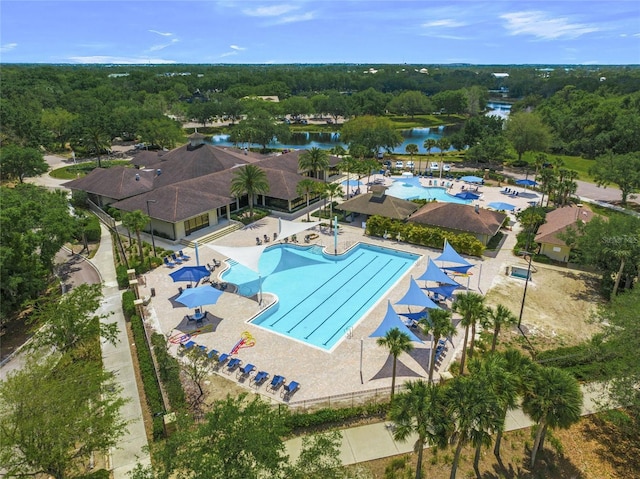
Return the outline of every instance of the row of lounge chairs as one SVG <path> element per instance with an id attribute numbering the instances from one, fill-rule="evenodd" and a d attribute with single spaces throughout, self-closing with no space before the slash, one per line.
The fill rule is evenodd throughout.
<path id="1" fill-rule="evenodd" d="M 165 256 L 163 260 L 165 265 L 170 268 L 174 268 L 176 264 L 181 264 L 186 261 L 190 260 L 190 256 L 185 255 L 182 250 L 181 250 L 176 253 L 172 253 L 171 255 Z"/>
<path id="2" fill-rule="evenodd" d="M 519 193 L 519 192 L 514 189 L 513 189 L 506 187 L 505 188 L 501 193 L 504 194 L 514 197 L 517 197 Z"/>
<path id="3" fill-rule="evenodd" d="M 260 237 L 256 237 L 256 245 L 260 245 L 264 243 L 269 243 L 271 239 L 270 238 L 267 234 L 264 234 L 262 240 Z M 278 235 L 275 231 L 273 234 L 273 240 L 275 241 L 277 238 Z"/>

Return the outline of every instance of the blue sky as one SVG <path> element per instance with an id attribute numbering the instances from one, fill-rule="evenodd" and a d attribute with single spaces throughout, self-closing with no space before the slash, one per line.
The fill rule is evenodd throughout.
<path id="1" fill-rule="evenodd" d="M 458 1 L 319 0 L 165 1 L 98 1 L 84 0 L 49 2 L 27 0 L 0 2 L 0 60 L 4 63 L 261 63 L 386 63 L 433 64 L 460 63 L 483 64 L 640 64 L 640 2 L 636 0 L 607 1 L 591 0 L 519 1 L 495 0 L 490 2 L 470 0 Z"/>

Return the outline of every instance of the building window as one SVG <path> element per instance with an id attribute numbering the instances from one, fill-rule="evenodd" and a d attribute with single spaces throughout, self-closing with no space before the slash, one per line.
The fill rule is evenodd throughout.
<path id="1" fill-rule="evenodd" d="M 185 221 L 184 223 L 185 233 L 187 236 L 198 230 L 205 228 L 209 226 L 209 214 L 204 214 L 199 216 L 198 216 Z"/>

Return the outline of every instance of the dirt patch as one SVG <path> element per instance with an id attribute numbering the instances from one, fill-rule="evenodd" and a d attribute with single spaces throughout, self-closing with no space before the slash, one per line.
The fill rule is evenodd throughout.
<path id="1" fill-rule="evenodd" d="M 547 349 L 558 346 L 574 345 L 588 339 L 602 328 L 592 317 L 600 300 L 597 275 L 580 271 L 538 265 L 534 264 L 532 279 L 527 288 L 522 319 L 522 323 L 528 336 L 535 340 L 536 348 Z M 524 292 L 525 280 L 504 275 L 496 278 L 486 297 L 487 304 L 491 306 L 502 304 L 510 309 L 515 315 L 519 316 Z M 503 339 L 509 339 L 509 333 L 505 333 Z"/>

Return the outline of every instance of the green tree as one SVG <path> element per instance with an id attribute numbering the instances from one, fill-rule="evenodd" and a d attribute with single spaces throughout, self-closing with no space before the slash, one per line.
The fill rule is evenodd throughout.
<path id="1" fill-rule="evenodd" d="M 517 324 L 518 318 L 505 306 L 499 303 L 495 308 L 487 307 L 487 314 L 484 319 L 483 323 L 483 327 L 493 329 L 493 334 L 491 352 L 494 352 L 496 348 L 498 336 L 503 326 L 513 326 Z"/>
<path id="2" fill-rule="evenodd" d="M 141 141 L 145 142 L 149 145 L 154 145 L 163 148 L 172 149 L 180 142 L 184 140 L 184 133 L 179 122 L 163 116 L 164 117 L 145 120 L 140 122 L 137 133 Z"/>
<path id="3" fill-rule="evenodd" d="M 309 209 L 311 196 L 319 191 L 319 187 L 320 183 L 310 178 L 305 178 L 298 182 L 297 187 L 297 194 L 300 196 L 304 196 L 306 200 L 307 216 L 307 221 L 310 222 L 310 213 Z"/>
<path id="4" fill-rule="evenodd" d="M 518 160 L 521 160 L 524 152 L 531 151 L 536 151 L 543 152 L 549 147 L 550 139 L 550 134 L 547 127 L 543 123 L 539 116 L 532 113 L 518 112 L 510 115 L 506 123 L 506 127 L 505 134 L 512 144 L 515 150 L 518 154 Z"/>
<path id="5" fill-rule="evenodd" d="M 393 98 L 389 103 L 388 108 L 391 112 L 404 115 L 409 115 L 412 119 L 417 114 L 425 114 L 431 112 L 433 108 L 427 96 L 423 93 L 419 91 L 406 91 Z"/>
<path id="6" fill-rule="evenodd" d="M 616 155 L 611 152 L 598 158 L 593 166 L 590 168 L 589 173 L 595 180 L 598 185 L 605 187 L 610 184 L 615 184 L 621 191 L 621 201 L 623 205 L 627 204 L 628 195 L 640 191 L 640 152 L 636 152 L 620 155 Z"/>
<path id="7" fill-rule="evenodd" d="M 289 135 L 289 127 L 285 124 L 277 123 L 270 113 L 263 109 L 259 109 L 251 112 L 247 119 L 241 120 L 238 126 L 248 129 L 253 132 L 252 141 L 261 145 L 263 152 L 267 150 L 268 144 L 276 138 L 285 142 Z"/>
<path id="8" fill-rule="evenodd" d="M 542 448 L 545 435 L 548 427 L 565 429 L 576 423 L 580 418 L 583 399 L 579 383 L 569 372 L 553 367 L 538 367 L 533 377 L 532 387 L 526 391 L 523 397 L 522 406 L 524 412 L 531 417 L 536 424 L 536 435 L 531 454 L 530 467 L 534 468 L 537 454 Z"/>
<path id="9" fill-rule="evenodd" d="M 181 368 L 183 372 L 191 381 L 196 387 L 198 391 L 198 395 L 190 400 L 191 407 L 195 409 L 199 409 L 206 397 L 205 389 L 203 387 L 204 383 L 218 359 L 215 355 L 209 356 L 206 350 L 198 347 L 193 347 L 186 351 L 185 356 L 186 361 L 182 363 Z"/>
<path id="10" fill-rule="evenodd" d="M 328 154 L 325 150 L 315 147 L 314 147 L 302 153 L 299 157 L 299 168 L 303 171 L 307 172 L 308 171 L 312 172 L 314 178 L 320 179 L 320 172 L 322 172 L 322 176 L 326 179 L 326 171 L 329 166 L 329 161 Z"/>
<path id="11" fill-rule="evenodd" d="M 336 183 L 329 183 L 325 185 L 325 193 L 329 199 L 330 205 L 330 211 L 329 218 L 333 218 L 333 202 L 334 198 L 340 197 L 342 193 L 342 188 L 340 184 Z"/>
<path id="12" fill-rule="evenodd" d="M 532 206 L 516 214 L 516 216 L 522 227 L 522 234 L 524 234 L 526 239 L 522 246 L 525 251 L 529 251 L 529 248 L 533 246 L 533 239 L 539 227 L 546 222 L 546 210 L 540 206 Z"/>
<path id="13" fill-rule="evenodd" d="M 449 420 L 447 414 L 445 396 L 443 388 L 420 380 L 406 382 L 406 390 L 396 395 L 389 411 L 389 419 L 395 426 L 393 436 L 396 441 L 406 442 L 410 437 L 417 437 L 414 447 L 414 451 L 417 455 L 417 461 L 415 478 L 420 479 L 422 475 L 422 463 L 424 447 L 428 444 L 443 447 L 447 446 Z"/>
<path id="14" fill-rule="evenodd" d="M 439 177 L 442 177 L 444 157 L 444 153 L 448 150 L 451 144 L 448 138 L 442 137 L 436 141 L 436 145 L 440 151 L 440 158 Z"/>
<path id="15" fill-rule="evenodd" d="M 392 328 L 386 332 L 384 336 L 377 339 L 377 345 L 387 348 L 393 357 L 392 377 L 391 394 L 391 401 L 393 401 L 395 390 L 396 369 L 397 363 L 397 358 L 401 353 L 410 351 L 414 348 L 409 335 L 397 328 Z"/>
<path id="16" fill-rule="evenodd" d="M 465 336 L 464 336 L 462 353 L 460 365 L 460 373 L 464 374 L 465 363 L 467 351 L 467 344 L 469 340 L 469 331 L 471 328 L 471 338 L 469 350 L 469 356 L 472 357 L 475 334 L 476 323 L 483 318 L 486 314 L 485 300 L 483 296 L 474 292 L 466 292 L 457 294 L 452 306 L 452 311 L 458 313 L 462 316 L 461 323 L 465 328 Z"/>
<path id="17" fill-rule="evenodd" d="M 435 366 L 436 352 L 436 346 L 440 339 L 451 337 L 456 333 L 456 329 L 452 322 L 452 315 L 450 311 L 442 309 L 433 309 L 429 311 L 428 317 L 423 318 L 418 322 L 425 335 L 432 334 L 432 345 L 430 353 L 429 370 L 429 374 L 428 379 L 429 383 L 433 383 L 433 374 Z"/>
<path id="18" fill-rule="evenodd" d="M 347 175 L 347 182 L 350 178 L 350 173 L 354 172 L 358 165 L 358 161 L 354 157 L 349 155 L 350 156 L 343 156 L 339 164 L 339 166 L 342 171 L 346 171 Z M 348 181 L 347 183 L 346 197 L 349 198 L 350 196 L 350 185 Z"/>
<path id="19" fill-rule="evenodd" d="M 43 360 L 31 360 L 22 368 L 10 373 L 5 381 L 0 382 L 0 462 L 7 477 L 24 477 L 44 474 L 58 479 L 84 477 L 80 463 L 85 463 L 93 452 L 107 453 L 109 448 L 117 447 L 127 426 L 119 411 L 125 402 L 119 395 L 120 389 L 113 381 L 112 375 L 103 371 L 100 361 L 79 361 L 75 362 L 53 355 Z"/>
<path id="20" fill-rule="evenodd" d="M 314 109 L 312 102 L 307 98 L 303 96 L 292 96 L 282 102 L 282 108 L 285 113 L 289 114 L 292 118 L 296 118 L 313 113 Z"/>
<path id="21" fill-rule="evenodd" d="M 281 477 L 289 479 L 342 479 L 355 478 L 342 464 L 340 457 L 340 448 L 342 441 L 342 437 L 339 431 L 334 431 L 326 433 L 313 435 L 312 436 L 306 435 L 302 437 L 302 449 L 296 463 L 285 468 Z"/>
<path id="22" fill-rule="evenodd" d="M 432 96 L 431 99 L 436 109 L 444 112 L 448 114 L 463 114 L 467 112 L 469 108 L 467 92 L 463 89 L 458 90 L 447 90 L 439 92 Z"/>
<path id="23" fill-rule="evenodd" d="M 410 143 L 405 147 L 405 151 L 410 154 L 410 161 L 414 162 L 413 161 L 413 155 L 418 153 L 419 149 L 418 145 L 416 144 Z"/>
<path id="24" fill-rule="evenodd" d="M 49 167 L 40 151 L 34 148 L 24 148 L 13 145 L 9 145 L 0 149 L 0 168 L 3 177 L 11 179 L 16 179 L 22 184 L 25 177 L 33 177 L 38 176 L 47 172 Z"/>
<path id="25" fill-rule="evenodd" d="M 135 210 L 135 211 L 124 213 L 122 216 L 122 224 L 130 231 L 134 231 L 136 235 L 138 244 L 140 262 L 144 263 L 144 253 L 143 244 L 141 236 L 141 232 L 151 220 L 151 218 L 140 210 Z"/>
<path id="26" fill-rule="evenodd" d="M 424 141 L 423 146 L 427 151 L 427 155 L 430 155 L 432 149 L 436 147 L 437 147 L 437 141 L 433 138 L 428 138 Z M 420 160 L 419 171 L 422 171 L 421 158 Z"/>
<path id="27" fill-rule="evenodd" d="M 49 131 L 52 138 L 55 144 L 60 150 L 64 150 L 71 134 L 74 121 L 77 117 L 77 115 L 59 107 L 51 109 L 43 109 L 42 114 L 41 123 L 43 128 Z"/>
<path id="28" fill-rule="evenodd" d="M 248 201 L 250 212 L 250 217 L 253 218 L 253 207 L 255 203 L 255 196 L 267 194 L 269 189 L 266 173 L 256 165 L 248 164 L 236 169 L 232 178 L 230 191 L 235 197 L 239 198 L 246 194 L 248 197 Z"/>
<path id="29" fill-rule="evenodd" d="M 97 158 L 97 164 L 98 168 L 102 168 L 101 161 L 101 155 L 105 152 L 109 151 L 111 147 L 111 139 L 106 131 L 99 126 L 92 126 L 85 129 L 84 132 L 83 143 L 86 148 L 91 154 L 95 154 Z"/>
<path id="30" fill-rule="evenodd" d="M 100 337 L 114 345 L 117 343 L 118 328 L 116 323 L 105 323 L 110 314 L 99 315 L 95 313 L 100 306 L 102 295 L 100 284 L 81 284 L 63 296 L 55 295 L 44 298 L 37 304 L 31 320 L 34 324 L 36 333 L 30 348 L 37 349 L 50 347 L 64 354 L 69 353 L 83 344 Z"/>
<path id="31" fill-rule="evenodd" d="M 496 163 L 501 164 L 504 160 L 508 158 L 508 143 L 503 135 L 494 135 L 485 137 L 469 148 L 466 153 L 466 157 L 476 162 L 476 164 L 483 163 Z"/>
<path id="32" fill-rule="evenodd" d="M 358 145 L 364 147 L 368 153 L 368 156 L 373 156 L 382 149 L 389 151 L 402 143 L 403 139 L 400 133 L 395 130 L 391 121 L 386 118 L 370 116 L 362 116 L 349 121 L 342 126 L 341 133 L 341 140 L 349 145 L 349 150 L 353 155 L 352 149 Z"/>

